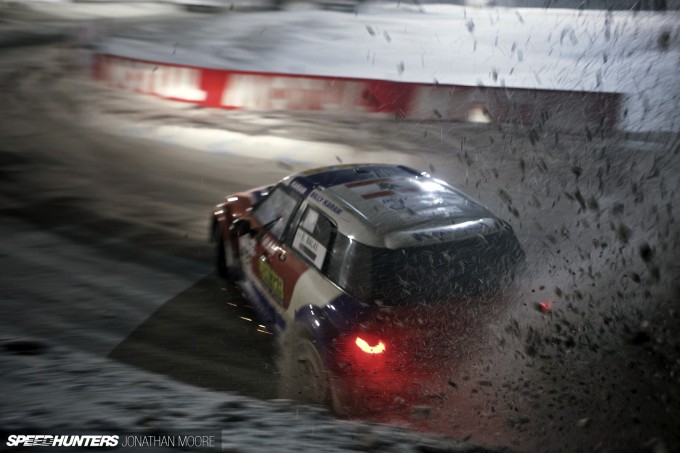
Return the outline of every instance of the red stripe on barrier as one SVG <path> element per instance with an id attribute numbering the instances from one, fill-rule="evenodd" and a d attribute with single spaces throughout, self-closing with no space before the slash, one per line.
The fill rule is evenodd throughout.
<path id="1" fill-rule="evenodd" d="M 282 74 L 201 68 L 183 65 L 152 62 L 101 54 L 95 58 L 93 69 L 96 78 L 121 88 L 203 106 L 230 109 L 273 110 L 314 110 L 385 113 L 412 120 L 442 120 L 468 122 L 512 123 L 535 128 L 551 127 L 556 129 L 581 132 L 587 129 L 593 134 L 615 130 L 619 120 L 619 112 L 623 96 L 618 93 L 586 92 L 431 84 L 334 77 Z"/>

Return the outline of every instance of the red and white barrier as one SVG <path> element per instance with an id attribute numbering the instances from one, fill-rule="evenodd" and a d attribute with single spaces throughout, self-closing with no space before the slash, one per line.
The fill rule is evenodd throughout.
<path id="1" fill-rule="evenodd" d="M 263 73 L 210 69 L 144 61 L 103 54 L 96 57 L 95 77 L 118 87 L 165 98 L 215 108 L 263 110 L 314 110 L 381 113 L 412 120 L 447 120 L 452 121 L 514 123 L 532 127 L 547 127 L 569 131 L 613 131 L 617 126 L 622 95 L 617 93 L 602 93 L 430 84 L 378 80 Z"/>

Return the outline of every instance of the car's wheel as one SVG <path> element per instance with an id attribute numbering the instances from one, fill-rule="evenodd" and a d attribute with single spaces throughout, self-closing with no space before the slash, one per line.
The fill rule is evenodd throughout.
<path id="1" fill-rule="evenodd" d="M 335 402 L 331 376 L 327 369 L 322 356 L 310 333 L 303 326 L 295 325 L 285 331 L 279 341 L 280 350 L 279 363 L 280 378 L 279 385 L 279 396 L 286 399 L 290 399 L 307 404 L 316 404 L 326 406 L 334 410 Z"/>

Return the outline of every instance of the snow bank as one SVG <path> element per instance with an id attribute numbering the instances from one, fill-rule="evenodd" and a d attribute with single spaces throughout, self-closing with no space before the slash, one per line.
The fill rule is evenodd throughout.
<path id="1" fill-rule="evenodd" d="M 193 27 L 181 30 L 171 27 L 142 28 L 112 37 L 104 46 L 105 53 L 146 60 L 210 68 L 303 75 L 374 79 L 391 81 L 575 91 L 618 92 L 628 95 L 620 126 L 625 130 L 679 130 L 680 85 L 675 66 L 680 57 L 679 12 L 647 13 L 497 8 L 474 9 L 449 5 L 428 5 L 420 10 L 374 5 L 365 7 L 358 15 L 316 10 L 293 10 L 274 13 L 227 14 L 212 16 Z"/>

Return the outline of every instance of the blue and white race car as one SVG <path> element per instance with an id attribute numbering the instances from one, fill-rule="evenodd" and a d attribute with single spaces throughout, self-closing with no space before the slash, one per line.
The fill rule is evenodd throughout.
<path id="1" fill-rule="evenodd" d="M 212 213 L 212 238 L 216 245 L 218 273 L 234 281 L 258 311 L 262 323 L 281 335 L 282 353 L 281 368 L 284 396 L 304 401 L 329 405 L 340 412 L 368 395 L 388 395 L 403 392 L 406 374 L 428 373 L 465 332 L 466 319 L 502 304 L 504 292 L 525 256 L 510 225 L 457 189 L 425 173 L 401 166 L 380 164 L 325 167 L 289 176 L 275 185 L 230 195 Z"/>

